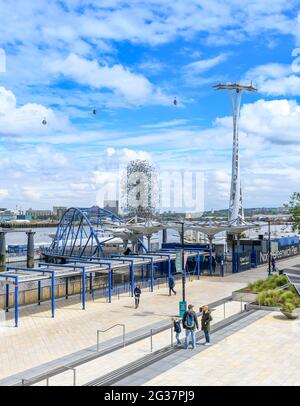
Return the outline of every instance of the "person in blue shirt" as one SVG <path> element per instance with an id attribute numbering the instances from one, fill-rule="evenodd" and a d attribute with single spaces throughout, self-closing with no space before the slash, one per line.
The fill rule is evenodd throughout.
<path id="1" fill-rule="evenodd" d="M 171 296 L 171 292 L 173 292 L 176 296 L 176 292 L 174 288 L 175 286 L 175 281 L 173 276 L 171 275 L 168 280 L 169 290 L 169 296 Z"/>

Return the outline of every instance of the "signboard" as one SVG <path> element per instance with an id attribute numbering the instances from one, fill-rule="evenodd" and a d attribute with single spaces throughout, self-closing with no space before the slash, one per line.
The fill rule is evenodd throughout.
<path id="1" fill-rule="evenodd" d="M 177 252 L 176 255 L 176 259 L 175 264 L 176 268 L 176 272 L 182 272 L 182 252 Z"/>
<path id="2" fill-rule="evenodd" d="M 177 252 L 176 255 L 176 261 L 175 263 L 176 267 L 176 271 L 179 272 L 177 273 L 182 272 L 182 252 Z M 185 269 L 188 258 L 188 253 L 184 253 L 184 267 Z"/>
<path id="3" fill-rule="evenodd" d="M 180 301 L 179 304 L 179 314 L 180 318 L 183 318 L 184 315 L 187 310 L 187 302 L 185 301 Z"/>
<path id="4" fill-rule="evenodd" d="M 291 245 L 293 246 L 279 247 L 277 252 L 272 252 L 272 256 L 276 259 L 275 260 L 279 259 L 296 255 L 298 255 L 299 251 L 299 245 Z M 260 252 L 259 257 L 259 263 L 264 263 L 268 262 L 268 253 Z"/>

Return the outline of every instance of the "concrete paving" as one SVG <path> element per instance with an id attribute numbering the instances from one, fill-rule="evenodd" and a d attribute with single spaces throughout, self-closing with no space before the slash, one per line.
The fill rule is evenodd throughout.
<path id="1" fill-rule="evenodd" d="M 0 379 L 38 367 L 50 362 L 54 364 L 61 358 L 73 359 L 75 354 L 81 351 L 87 351 L 96 346 L 96 330 L 107 328 L 116 323 L 125 323 L 127 332 L 132 332 L 136 330 L 170 318 L 178 312 L 178 302 L 180 298 L 180 284 L 177 283 L 178 296 L 169 297 L 167 288 L 160 287 L 153 292 L 143 291 L 140 309 L 134 310 L 133 299 L 126 295 L 120 296 L 120 300 L 114 299 L 113 304 L 106 303 L 105 299 L 89 300 L 85 311 L 81 310 L 79 298 L 69 298 L 69 302 L 59 300 L 56 305 L 56 314 L 53 320 L 50 314 L 50 304 L 44 303 L 40 306 L 29 306 L 20 310 L 20 327 L 15 329 L 11 313 L 0 312 L 0 338 L 1 342 L 0 355 Z M 187 283 L 187 298 L 197 306 L 218 300 L 228 296 L 235 290 L 244 287 L 248 282 L 267 277 L 266 267 L 261 267 L 256 269 L 222 278 L 212 277 L 202 277 L 199 281 L 195 279 Z M 120 330 L 114 329 L 103 335 L 103 340 L 107 341 L 120 336 Z M 280 262 L 280 267 L 290 266 L 300 262 L 299 256 Z"/>
<path id="2" fill-rule="evenodd" d="M 238 329 L 229 327 L 224 329 L 220 335 L 217 331 L 212 337 L 212 347 L 200 346 L 195 350 L 184 350 L 165 359 L 148 368 L 147 368 L 120 381 L 115 385 L 143 385 L 154 387 L 159 386 L 209 386 L 213 385 L 222 386 L 300 386 L 300 359 L 297 355 L 300 351 L 300 321 L 290 320 L 285 319 L 279 312 L 272 312 L 258 311 L 249 317 L 237 323 Z"/>

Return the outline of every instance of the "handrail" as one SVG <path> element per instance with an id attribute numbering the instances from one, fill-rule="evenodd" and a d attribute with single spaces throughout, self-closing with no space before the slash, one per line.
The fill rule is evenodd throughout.
<path id="1" fill-rule="evenodd" d="M 162 332 L 160 328 L 155 328 L 157 329 L 150 329 L 150 351 L 152 354 L 153 350 L 153 332 L 157 331 L 156 332 L 156 334 Z M 173 323 L 172 321 L 170 325 L 171 339 L 171 347 L 175 346 L 174 345 L 173 340 L 174 339 L 173 334 L 174 336 L 173 329 Z"/>
<path id="2" fill-rule="evenodd" d="M 125 347 L 125 331 L 126 327 L 125 324 L 122 324 L 118 323 L 104 330 L 97 330 L 97 352 L 99 352 L 99 333 L 104 333 L 118 326 L 124 327 L 123 328 L 123 347 Z"/>
<path id="3" fill-rule="evenodd" d="M 44 378 L 46 381 L 46 386 L 49 386 L 49 383 L 50 377 L 53 377 L 58 375 L 68 370 L 73 371 L 73 386 L 76 386 L 76 368 L 74 367 L 63 366 L 59 368 L 59 372 L 55 373 L 56 374 L 51 373 Z M 23 379 L 21 380 L 22 386 L 31 386 L 31 383 L 35 383 L 40 382 L 33 379 Z"/>

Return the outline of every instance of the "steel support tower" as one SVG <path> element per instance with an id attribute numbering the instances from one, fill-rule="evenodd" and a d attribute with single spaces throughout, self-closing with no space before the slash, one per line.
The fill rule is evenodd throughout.
<path id="1" fill-rule="evenodd" d="M 232 163 L 232 171 L 231 184 L 229 208 L 229 222 L 233 225 L 237 225 L 243 223 L 244 215 L 242 197 L 242 189 L 240 175 L 239 148 L 239 139 L 238 128 L 242 95 L 244 91 L 257 92 L 257 89 L 252 86 L 252 82 L 249 86 L 236 83 L 231 83 L 221 84 L 221 83 L 212 87 L 216 90 L 227 90 L 229 91 L 233 120 L 233 140 Z"/>

